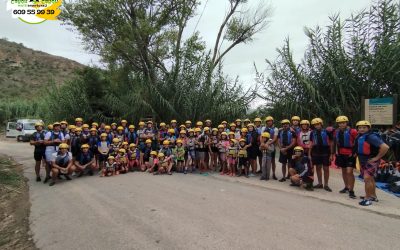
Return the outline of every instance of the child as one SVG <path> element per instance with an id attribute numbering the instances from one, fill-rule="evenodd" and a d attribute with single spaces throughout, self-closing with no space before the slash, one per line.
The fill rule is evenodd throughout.
<path id="1" fill-rule="evenodd" d="M 115 137 L 119 139 L 120 141 L 121 142 L 125 141 L 125 137 L 124 128 L 122 126 L 118 126 L 117 131 Z"/>
<path id="2" fill-rule="evenodd" d="M 176 166 L 177 170 L 178 173 L 184 172 L 184 174 L 187 174 L 187 170 L 186 166 L 183 172 L 184 164 L 184 160 L 185 150 L 183 146 L 183 142 L 180 138 L 176 141 L 177 145 L 173 150 L 172 153 L 173 153 Z"/>
<path id="3" fill-rule="evenodd" d="M 228 155 L 227 159 L 229 168 L 229 174 L 231 177 L 235 177 L 236 175 L 236 161 L 238 150 L 236 144 L 236 140 L 234 139 L 229 140 L 230 144 L 227 149 Z"/>
<path id="4" fill-rule="evenodd" d="M 245 177 L 247 178 L 249 177 L 248 172 L 249 174 L 249 162 L 247 154 L 247 149 L 248 145 L 246 145 L 246 140 L 242 138 L 239 142 L 239 149 L 238 156 L 239 160 L 238 173 L 239 178 L 242 174 L 242 170 L 244 167 Z"/>
<path id="5" fill-rule="evenodd" d="M 175 134 L 175 130 L 171 128 L 172 129 L 168 129 L 168 132 L 165 138 L 165 140 L 169 141 L 169 142 L 168 146 L 169 144 L 171 148 L 174 148 L 175 146 L 176 137 Z"/>
<path id="6" fill-rule="evenodd" d="M 97 145 L 98 158 L 99 162 L 99 166 L 100 170 L 104 169 L 105 165 L 109 152 L 110 148 L 110 144 L 107 140 L 107 135 L 106 133 L 102 133 L 100 136 L 100 140 Z"/>
<path id="7" fill-rule="evenodd" d="M 82 147 L 80 146 L 84 144 L 84 140 L 81 133 L 82 131 L 82 129 L 78 127 L 78 128 L 75 129 L 75 136 L 71 138 L 71 151 L 73 158 L 73 160 L 74 162 L 76 157 L 79 153 L 81 148 Z"/>
<path id="8" fill-rule="evenodd" d="M 270 175 L 272 163 L 272 154 L 275 150 L 274 146 L 273 141 L 274 140 L 270 139 L 270 134 L 267 132 L 263 132 L 261 135 L 261 143 L 259 148 L 262 153 L 262 161 L 261 168 L 262 174 L 260 180 L 266 180 L 266 181 L 270 179 Z"/>
<path id="9" fill-rule="evenodd" d="M 211 153 L 211 170 L 215 171 L 217 169 L 218 153 L 218 129 L 213 127 L 212 132 L 209 138 L 209 150 Z"/>
<path id="10" fill-rule="evenodd" d="M 134 131 L 135 127 L 134 125 L 129 125 L 129 127 L 128 131 L 126 135 L 126 142 L 128 142 L 128 144 L 137 144 L 138 142 L 138 140 L 136 132 Z"/>
<path id="11" fill-rule="evenodd" d="M 297 186 L 304 187 L 304 184 L 306 184 L 305 189 L 309 191 L 313 191 L 313 174 L 311 170 L 312 170 L 310 159 L 305 155 L 304 154 L 304 150 L 301 146 L 296 146 L 294 149 L 294 155 L 292 156 L 293 162 L 293 168 L 289 168 L 289 172 L 291 176 L 290 179 L 292 183 L 291 185 L 293 186 Z"/>
<path id="12" fill-rule="evenodd" d="M 98 167 L 98 154 L 97 145 L 99 141 L 99 138 L 97 133 L 97 129 L 95 128 L 91 128 L 90 131 L 90 135 L 88 139 L 88 145 L 89 143 L 91 153 L 94 155 L 96 167 Z"/>
<path id="13" fill-rule="evenodd" d="M 109 156 L 105 165 L 105 168 L 103 168 L 101 177 L 108 176 L 113 176 L 117 174 L 116 171 L 116 164 L 114 160 L 115 160 L 114 156 Z"/>
<path id="14" fill-rule="evenodd" d="M 166 157 L 163 153 L 159 153 L 158 156 L 158 174 L 167 173 L 168 175 L 172 175 L 171 168 L 172 170 L 172 164 L 171 159 L 170 157 Z"/>
<path id="15" fill-rule="evenodd" d="M 82 130 L 83 144 L 86 144 L 88 141 L 88 137 L 90 136 L 90 132 L 89 125 L 87 124 L 83 124 L 82 126 Z"/>
<path id="16" fill-rule="evenodd" d="M 143 171 L 146 170 L 140 167 L 142 166 L 139 166 L 140 153 L 141 152 L 137 149 L 136 144 L 132 143 L 129 145 L 128 160 L 129 158 L 128 166 L 129 170 L 133 172 L 135 168 L 139 168 Z"/>
<path id="17" fill-rule="evenodd" d="M 120 142 L 118 138 L 114 138 L 112 141 L 110 152 L 110 156 L 111 155 L 115 157 L 117 156 L 119 148 L 120 148 Z"/>
<path id="18" fill-rule="evenodd" d="M 185 146 L 188 153 L 188 158 L 186 162 L 186 167 L 185 167 L 187 170 L 190 164 L 190 172 L 192 173 L 194 168 L 195 158 L 196 160 L 195 149 L 195 144 L 194 131 L 193 129 L 189 129 L 188 133 L 190 134 L 186 140 L 186 144 Z"/>
<path id="19" fill-rule="evenodd" d="M 115 158 L 117 165 L 117 173 L 119 170 L 119 172 L 124 174 L 128 172 L 127 162 L 128 162 L 126 154 L 126 150 L 122 148 L 118 150 L 118 153 L 116 157 Z"/>
<path id="20" fill-rule="evenodd" d="M 150 154 L 149 162 L 147 162 L 147 166 L 146 167 L 148 172 L 156 174 L 158 170 L 158 159 L 157 157 L 158 155 L 156 151 L 151 151 Z"/>
<path id="21" fill-rule="evenodd" d="M 220 141 L 218 143 L 219 154 L 219 158 L 221 165 L 221 173 L 219 174 L 223 175 L 225 174 L 227 170 L 226 153 L 227 149 L 229 146 L 229 141 L 227 138 L 227 134 L 226 132 L 222 132 Z"/>
<path id="22" fill-rule="evenodd" d="M 129 142 L 123 141 L 121 145 L 121 148 L 125 149 L 126 152 L 128 152 L 129 148 L 128 143 Z"/>
<path id="23" fill-rule="evenodd" d="M 146 169 L 149 166 L 150 154 L 152 150 L 152 140 L 148 139 L 145 142 L 145 146 L 141 152 L 141 167 L 142 169 Z"/>
<path id="24" fill-rule="evenodd" d="M 158 132 L 158 137 L 159 143 L 161 146 L 163 142 L 166 138 L 168 131 L 166 128 L 166 123 L 162 122 L 159 124 L 160 128 Z"/>
<path id="25" fill-rule="evenodd" d="M 106 125 L 104 129 L 105 131 L 104 133 L 108 134 L 107 135 L 107 140 L 109 144 L 112 144 L 113 136 L 113 135 L 111 131 L 111 127 L 108 125 Z"/>

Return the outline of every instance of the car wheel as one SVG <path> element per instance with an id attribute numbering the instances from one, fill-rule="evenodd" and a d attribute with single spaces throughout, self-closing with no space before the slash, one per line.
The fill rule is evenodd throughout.
<path id="1" fill-rule="evenodd" d="M 21 142 L 22 140 L 22 136 L 17 136 L 17 142 Z"/>

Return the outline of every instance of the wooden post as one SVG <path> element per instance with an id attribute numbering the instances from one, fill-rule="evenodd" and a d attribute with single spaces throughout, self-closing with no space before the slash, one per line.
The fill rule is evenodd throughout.
<path id="1" fill-rule="evenodd" d="M 395 126 L 398 120 L 398 94 L 394 94 L 393 97 L 393 125 Z"/>
<path id="2" fill-rule="evenodd" d="M 366 119 L 365 116 L 365 98 L 363 95 L 361 98 L 361 115 L 360 113 L 361 120 L 365 120 Z"/>

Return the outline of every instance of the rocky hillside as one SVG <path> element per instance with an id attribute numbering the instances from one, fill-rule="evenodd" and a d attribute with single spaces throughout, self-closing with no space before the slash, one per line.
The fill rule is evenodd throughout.
<path id="1" fill-rule="evenodd" d="M 25 47 L 21 44 L 10 42 L 4 39 L 0 39 L 0 99 L 9 98 L 18 98 L 20 97 L 30 99 L 37 97 L 49 83 L 52 79 L 57 84 L 61 84 L 66 80 L 70 79 L 75 71 L 84 67 L 85 66 L 72 60 L 57 56 L 54 56 L 43 52 L 30 49 Z"/>

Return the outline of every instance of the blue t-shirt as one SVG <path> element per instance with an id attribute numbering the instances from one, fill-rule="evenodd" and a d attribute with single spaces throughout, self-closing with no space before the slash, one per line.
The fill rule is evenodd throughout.
<path id="1" fill-rule="evenodd" d="M 373 147 L 378 148 L 384 143 L 383 140 L 376 134 L 372 133 L 368 135 L 367 134 L 366 142 L 368 142 L 370 144 L 371 148 Z M 365 165 L 369 159 L 376 156 L 377 155 L 363 155 L 359 154 L 358 157 L 361 165 Z M 360 136 L 362 136 L 361 134 Z M 372 151 L 372 149 L 370 150 Z"/>

